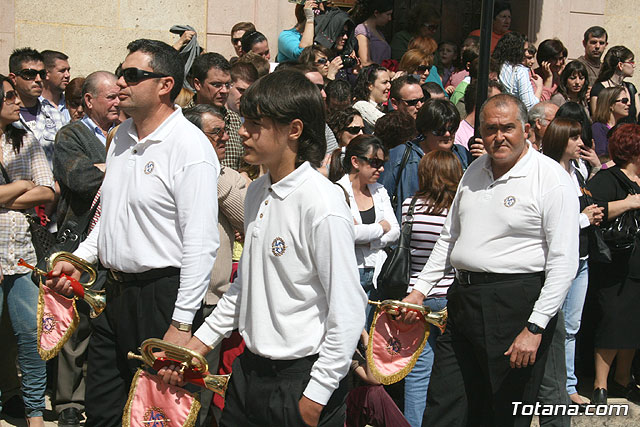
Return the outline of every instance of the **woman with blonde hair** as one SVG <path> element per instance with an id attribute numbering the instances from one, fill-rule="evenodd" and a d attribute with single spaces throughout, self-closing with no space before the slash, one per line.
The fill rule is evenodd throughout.
<path id="1" fill-rule="evenodd" d="M 592 128 L 593 138 L 595 143 L 594 148 L 599 156 L 608 155 L 608 139 L 607 135 L 610 129 L 629 115 L 630 103 L 630 98 L 626 89 L 622 86 L 614 86 L 616 87 L 605 88 L 601 91 L 597 99 L 596 107 L 592 118 L 593 122 Z"/>

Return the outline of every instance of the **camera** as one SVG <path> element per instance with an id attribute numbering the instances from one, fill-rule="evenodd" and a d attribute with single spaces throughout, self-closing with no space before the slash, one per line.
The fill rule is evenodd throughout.
<path id="1" fill-rule="evenodd" d="M 341 57 L 343 63 L 343 67 L 346 68 L 351 68 L 356 67 L 357 63 L 356 59 L 348 55 L 343 55 L 339 56 Z"/>

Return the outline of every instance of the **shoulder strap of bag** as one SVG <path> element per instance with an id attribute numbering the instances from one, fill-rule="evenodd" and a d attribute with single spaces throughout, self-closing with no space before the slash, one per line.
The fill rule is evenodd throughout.
<path id="1" fill-rule="evenodd" d="M 0 168 L 3 176 L 6 183 L 7 184 L 11 183 L 12 181 L 5 168 L 1 161 L 0 164 Z"/>
<path id="2" fill-rule="evenodd" d="M 628 193 L 633 195 L 637 193 L 636 192 L 634 188 L 629 184 L 628 179 L 621 170 L 617 169 L 611 169 L 612 174 L 627 191 Z M 625 176 L 620 176 L 620 174 L 624 175 Z"/>
<path id="3" fill-rule="evenodd" d="M 346 203 L 350 208 L 350 198 L 348 193 L 344 187 L 340 184 L 338 182 L 334 182 L 334 184 L 338 186 L 342 191 L 344 194 Z"/>
<path id="4" fill-rule="evenodd" d="M 396 181 L 394 191 L 391 197 L 392 201 L 397 205 L 397 195 L 400 182 L 402 173 L 408 161 L 409 156 L 411 151 L 411 147 L 409 143 L 405 142 L 405 149 L 396 177 Z M 395 205 L 394 208 L 395 210 Z"/>

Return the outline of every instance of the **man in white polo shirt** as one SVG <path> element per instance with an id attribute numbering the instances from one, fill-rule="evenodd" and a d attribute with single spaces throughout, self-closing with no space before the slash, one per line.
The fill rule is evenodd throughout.
<path id="1" fill-rule="evenodd" d="M 245 243 L 237 278 L 187 346 L 204 355 L 237 327 L 246 344 L 246 351 L 235 360 L 220 425 L 227 426 L 345 426 L 346 375 L 360 334 L 365 323 L 366 296 L 360 284 L 355 253 L 355 235 L 352 216 L 341 191 L 317 171 L 325 153 L 323 100 L 316 86 L 295 70 L 281 70 L 259 79 L 242 95 L 241 108 L 245 121 L 240 130 L 245 150 L 244 160 L 253 165 L 263 164 L 269 172 L 250 184 L 245 200 Z M 181 378 L 176 370 L 163 372 L 166 381 L 178 383 Z"/>
<path id="2" fill-rule="evenodd" d="M 470 165 L 463 177 L 440 237 L 412 292 L 405 300 L 420 305 L 432 286 L 452 268 L 456 268 L 456 279 L 448 293 L 449 318 L 446 331 L 437 342 L 423 425 L 463 426 L 480 419 L 487 425 L 529 425 L 531 417 L 515 415 L 512 402 L 535 403 L 556 321 L 556 315 L 562 304 L 578 266 L 578 201 L 569 176 L 556 162 L 535 151 L 525 139 L 528 130 L 526 106 L 512 95 L 501 94 L 490 98 L 482 108 L 480 116 L 481 133 L 487 154 Z M 416 315 L 407 312 L 404 320 L 413 321 Z"/>
<path id="3" fill-rule="evenodd" d="M 177 52 L 164 42 L 142 39 L 131 42 L 118 79 L 120 108 L 131 117 L 120 125 L 107 153 L 105 177 L 101 189 L 101 215 L 99 224 L 74 253 L 90 262 L 100 261 L 109 271 L 105 287 L 107 295 L 106 322 L 97 322 L 89 346 L 86 398 L 87 426 L 119 426 L 130 383 L 138 363 L 127 360 L 127 351 L 135 351 L 144 339 L 159 338 L 182 346 L 191 340 L 191 326 L 205 294 L 219 241 L 217 222 L 217 179 L 220 167 L 214 150 L 204 134 L 184 117 L 174 101 L 180 91 L 184 71 Z M 57 277 L 62 272 L 79 278 L 79 274 L 70 263 L 58 262 L 52 276 Z M 70 293 L 68 281 L 55 279 L 46 282 L 57 290 Z"/>

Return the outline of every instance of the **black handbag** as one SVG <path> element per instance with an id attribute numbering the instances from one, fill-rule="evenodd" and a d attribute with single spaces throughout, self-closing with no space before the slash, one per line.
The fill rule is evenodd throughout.
<path id="1" fill-rule="evenodd" d="M 40 261 L 48 256 L 56 243 L 56 238 L 54 234 L 48 231 L 46 227 L 43 226 L 39 217 L 33 208 L 27 211 L 22 211 L 29 225 L 32 240 L 32 244 L 35 250 L 37 260 Z M 12 181 L 2 163 L 0 163 L 0 168 L 3 175 L 4 179 L 7 184 L 11 183 Z"/>
<path id="2" fill-rule="evenodd" d="M 611 252 L 603 237 L 603 232 L 601 228 L 595 225 L 591 225 L 586 229 L 586 233 L 588 241 L 588 249 L 589 259 L 592 261 L 602 263 L 612 263 L 612 257 Z M 594 204 L 596 204 L 590 192 L 586 188 L 586 182 L 578 170 L 576 171 L 576 175 L 579 185 L 587 206 Z"/>
<path id="3" fill-rule="evenodd" d="M 640 230 L 640 220 L 636 210 L 628 210 L 617 217 L 602 228 L 603 239 L 613 254 L 631 253 L 635 246 L 635 242 Z M 612 170 L 612 174 L 627 191 L 628 194 L 637 194 L 631 185 L 618 175 L 621 171 Z"/>
<path id="4" fill-rule="evenodd" d="M 381 300 L 389 299 L 400 300 L 406 296 L 411 276 L 411 251 L 410 247 L 413 221 L 413 213 L 417 199 L 415 196 L 410 203 L 405 222 L 403 222 L 398 245 L 386 259 L 381 269 L 377 279 L 377 289 Z"/>

